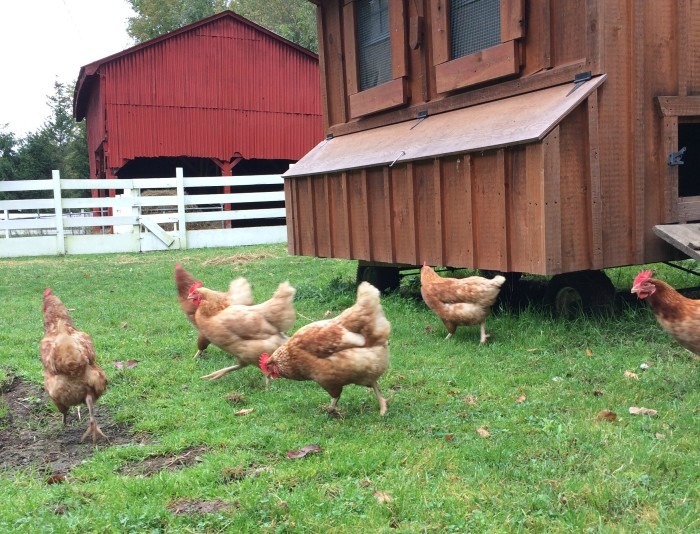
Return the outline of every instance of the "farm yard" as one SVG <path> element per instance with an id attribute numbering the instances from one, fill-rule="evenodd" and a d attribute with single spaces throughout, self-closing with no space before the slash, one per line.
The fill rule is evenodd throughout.
<path id="1" fill-rule="evenodd" d="M 284 244 L 126 254 L 2 259 L 0 342 L 3 354 L 0 369 L 0 530 L 7 532 L 250 532 L 687 532 L 700 530 L 699 478 L 700 402 L 697 359 L 663 332 L 645 303 L 623 298 L 613 315 L 557 319 L 535 302 L 516 310 L 498 306 L 486 324 L 492 338 L 480 347 L 478 327 L 461 327 L 449 341 L 441 321 L 421 302 L 419 277 L 408 274 L 397 291 L 381 299 L 391 325 L 389 369 L 378 382 L 389 402 L 387 415 L 380 416 L 373 391 L 348 385 L 338 403 L 340 417 L 328 415 L 329 395 L 315 383 L 274 380 L 267 390 L 261 370 L 250 366 L 212 382 L 199 377 L 231 364 L 231 357 L 213 346 L 195 360 L 197 334 L 180 309 L 173 280 L 174 265 L 180 263 L 209 287 L 223 291 L 234 277 L 245 276 L 252 284 L 256 303 L 269 298 L 279 282 L 287 279 L 297 289 L 295 330 L 310 322 L 339 313 L 355 301 L 355 261 L 289 256 Z M 97 403 L 97 420 L 110 441 L 78 442 L 88 422 L 85 408 L 80 421 L 74 408 L 64 429 L 60 414 L 43 391 L 39 343 L 43 335 L 42 294 L 50 286 L 71 311 L 76 327 L 92 335 L 99 362 L 109 377 L 109 388 Z M 656 263 L 657 276 L 678 288 L 698 285 L 693 275 Z M 621 296 L 630 288 L 638 267 L 607 270 Z M 656 410 L 656 415 L 631 415 L 634 407 Z"/>

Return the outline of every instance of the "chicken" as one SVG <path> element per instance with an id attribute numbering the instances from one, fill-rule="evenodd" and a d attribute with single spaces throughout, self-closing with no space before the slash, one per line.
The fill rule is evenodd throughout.
<path id="1" fill-rule="evenodd" d="M 188 297 L 191 289 L 194 284 L 198 284 L 202 287 L 202 282 L 196 281 L 194 277 L 179 264 L 175 265 L 175 272 L 174 276 L 178 294 L 178 299 L 185 315 L 192 324 L 197 327 L 195 319 L 196 306 Z M 254 304 L 251 287 L 246 278 L 240 277 L 235 279 L 230 283 L 228 293 L 219 293 L 220 298 L 219 301 L 222 308 L 226 307 L 232 304 L 249 305 Z M 198 329 L 197 347 L 197 351 L 194 356 L 196 359 L 209 346 L 210 342 Z"/>
<path id="2" fill-rule="evenodd" d="M 363 282 L 358 286 L 356 303 L 333 319 L 317 321 L 300 328 L 287 342 L 271 354 L 265 353 L 260 356 L 259 366 L 264 373 L 273 378 L 281 377 L 300 381 L 313 380 L 328 392 L 332 399 L 329 411 L 334 412 L 344 386 L 351 384 L 372 387 L 379 402 L 381 416 L 387 412 L 387 403 L 380 391 L 376 381 L 387 370 L 389 358 L 388 341 L 391 327 L 382 310 L 379 290 L 367 282 Z"/>
<path id="3" fill-rule="evenodd" d="M 69 407 L 83 403 L 87 405 L 89 416 L 88 428 L 81 438 L 81 442 L 90 434 L 95 445 L 98 434 L 106 439 L 105 435 L 97 424 L 94 413 L 94 404 L 106 390 L 108 378 L 96 362 L 94 346 L 89 335 L 76 329 L 73 324 L 67 309 L 58 297 L 48 288 L 44 292 L 43 303 L 44 325 L 45 334 L 40 344 L 40 353 L 44 371 L 44 386 L 49 396 L 63 415 L 63 422 L 65 426 Z"/>
<path id="4" fill-rule="evenodd" d="M 696 355 L 700 355 L 700 301 L 691 299 L 683 296 L 667 283 L 652 277 L 653 273 L 649 269 L 639 273 L 635 279 L 631 291 L 636 294 L 639 299 L 646 299 L 662 329 L 670 335 L 681 345 Z"/>
<path id="5" fill-rule="evenodd" d="M 248 306 L 239 304 L 223 305 L 226 298 L 223 294 L 210 290 L 196 283 L 191 287 L 189 298 L 197 309 L 194 318 L 198 329 L 207 340 L 236 358 L 237 364 L 202 377 L 213 380 L 217 379 L 230 372 L 258 362 L 259 356 L 262 352 L 272 352 L 288 339 L 286 333 L 294 324 L 296 317 L 293 301 L 296 291 L 288 282 L 282 282 L 278 287 L 271 299 L 260 304 Z"/>
<path id="6" fill-rule="evenodd" d="M 440 276 L 425 262 L 421 270 L 421 294 L 426 304 L 442 321 L 448 331 L 447 340 L 455 333 L 457 326 L 467 326 L 479 324 L 481 328 L 480 342 L 484 344 L 490 336 L 486 333 L 485 320 L 491 314 L 491 309 L 497 298 L 502 286 L 506 280 L 504 276 L 498 275 L 491 279 L 475 276 L 459 279 Z"/>

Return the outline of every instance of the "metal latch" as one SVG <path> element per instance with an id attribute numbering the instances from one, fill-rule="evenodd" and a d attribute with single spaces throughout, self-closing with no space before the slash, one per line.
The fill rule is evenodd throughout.
<path id="1" fill-rule="evenodd" d="M 683 165 L 684 161 L 681 160 L 688 147 L 682 147 L 679 151 L 670 153 L 667 162 L 669 166 L 674 166 Z"/>
<path id="2" fill-rule="evenodd" d="M 587 81 L 591 79 L 592 75 L 591 71 L 587 71 L 580 73 L 576 74 L 573 81 L 574 85 L 570 91 L 565 95 L 568 96 L 576 90 Z"/>
<path id="3" fill-rule="evenodd" d="M 412 125 L 410 129 L 411 130 L 414 128 L 424 120 L 426 119 L 428 114 L 427 111 L 423 110 L 424 111 L 419 111 L 417 115 L 417 122 Z"/>

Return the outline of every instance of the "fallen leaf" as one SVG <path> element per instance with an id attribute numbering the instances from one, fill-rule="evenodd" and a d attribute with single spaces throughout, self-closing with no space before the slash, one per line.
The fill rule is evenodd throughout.
<path id="1" fill-rule="evenodd" d="M 254 410 L 254 408 L 250 408 L 248 409 L 244 409 L 240 410 L 233 415 L 237 416 L 244 416 L 249 414 L 253 412 Z"/>
<path id="2" fill-rule="evenodd" d="M 586 348 L 585 352 L 587 356 L 591 357 L 593 356 L 593 352 L 588 348 Z"/>
<path id="3" fill-rule="evenodd" d="M 515 403 L 519 404 L 525 401 L 526 400 L 526 396 L 523 394 L 515 398 Z"/>
<path id="4" fill-rule="evenodd" d="M 617 417 L 617 414 L 608 409 L 605 409 L 600 411 L 597 415 L 597 419 L 606 421 L 611 422 L 615 421 Z"/>
<path id="5" fill-rule="evenodd" d="M 392 498 L 388 493 L 375 490 L 374 495 L 376 499 L 379 503 L 386 503 L 391 502 Z"/>
<path id="6" fill-rule="evenodd" d="M 476 431 L 480 437 L 485 438 L 491 437 L 489 436 L 492 435 L 488 432 L 487 427 L 479 427 L 481 428 L 477 428 Z"/>
<path id="7" fill-rule="evenodd" d="M 395 375 L 400 379 L 402 380 L 406 380 L 407 376 L 400 374 Z"/>
<path id="8" fill-rule="evenodd" d="M 114 367 L 118 369 L 129 368 L 129 369 L 134 367 L 138 364 L 140 360 L 138 360 L 133 359 L 125 362 L 121 361 L 114 361 L 113 363 Z"/>
<path id="9" fill-rule="evenodd" d="M 226 395 L 226 400 L 233 404 L 240 404 L 244 403 L 245 399 L 244 395 L 240 394 L 233 393 L 231 394 Z"/>
<path id="10" fill-rule="evenodd" d="M 655 433 L 655 437 L 660 440 L 665 440 L 666 438 L 666 436 L 664 434 L 660 433 Z"/>
<path id="11" fill-rule="evenodd" d="M 469 405 L 476 405 L 478 400 L 476 396 L 470 394 L 468 395 L 462 399 L 463 402 Z"/>
<path id="12" fill-rule="evenodd" d="M 626 370 L 623 375 L 626 379 L 627 378 L 638 380 L 639 378 L 639 376 L 635 373 L 631 371 L 627 370 Z"/>
<path id="13" fill-rule="evenodd" d="M 128 325 L 129 324 L 125 321 L 124 321 L 120 323 L 120 328 L 122 329 L 126 329 Z"/>
<path id="14" fill-rule="evenodd" d="M 657 410 L 647 408 L 643 407 L 630 407 L 628 412 L 632 415 L 641 415 L 654 416 L 658 414 Z"/>
<path id="15" fill-rule="evenodd" d="M 67 477 L 63 474 L 59 473 L 53 473 L 52 475 L 47 478 L 46 483 L 49 484 L 59 484 L 65 482 L 66 478 Z"/>
<path id="16" fill-rule="evenodd" d="M 87 278 L 91 276 L 89 273 L 85 273 L 84 272 L 83 277 Z"/>
<path id="17" fill-rule="evenodd" d="M 454 438 L 453 434 L 445 434 L 444 438 L 445 438 L 446 441 L 452 441 Z"/>
<path id="18" fill-rule="evenodd" d="M 298 450 L 291 450 L 286 453 L 287 458 L 292 459 L 297 459 L 302 458 L 308 454 L 314 452 L 321 452 L 322 449 L 317 445 L 308 445 Z"/>

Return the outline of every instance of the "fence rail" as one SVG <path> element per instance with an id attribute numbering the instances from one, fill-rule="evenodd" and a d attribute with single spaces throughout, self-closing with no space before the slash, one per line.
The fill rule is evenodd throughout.
<path id="1" fill-rule="evenodd" d="M 54 171 L 52 180 L 0 181 L 0 192 L 51 191 L 54 198 L 9 200 L 0 200 L 0 257 L 126 252 L 230 246 L 285 242 L 287 238 L 284 201 L 283 178 L 276 175 L 246 176 L 184 177 L 182 169 L 177 168 L 175 177 L 101 180 L 61 179 L 58 171 Z M 116 190 L 124 192 L 113 197 L 72 198 L 63 196 L 69 190 L 93 191 Z M 228 187 L 232 192 L 211 193 L 214 189 Z M 195 194 L 202 188 L 207 188 L 206 192 Z M 243 186 L 245 191 L 235 191 Z"/>

